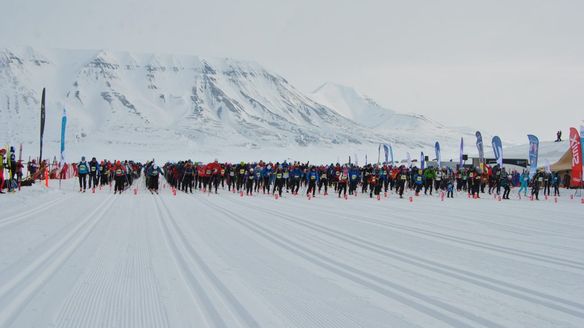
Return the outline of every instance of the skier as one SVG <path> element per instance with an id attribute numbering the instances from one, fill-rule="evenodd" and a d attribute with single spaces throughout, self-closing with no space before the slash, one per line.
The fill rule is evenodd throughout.
<path id="1" fill-rule="evenodd" d="M 545 196 L 550 196 L 551 194 L 551 190 L 552 178 L 551 173 L 545 172 L 543 175 L 544 197 Z"/>
<path id="2" fill-rule="evenodd" d="M 254 174 L 254 169 L 250 167 L 245 173 L 244 176 L 244 188 L 246 192 L 246 195 L 250 196 L 254 194 L 253 193 Z"/>
<path id="3" fill-rule="evenodd" d="M 436 174 L 433 168 L 432 167 L 428 167 L 424 172 L 424 194 L 427 195 L 428 188 L 432 196 L 432 192 L 434 181 Z"/>
<path id="4" fill-rule="evenodd" d="M 325 196 L 328 195 L 328 181 L 327 170 L 326 168 L 322 168 L 320 173 L 320 177 L 318 185 L 318 190 L 319 194 L 321 193 L 321 189 L 324 185 L 324 194 Z"/>
<path id="5" fill-rule="evenodd" d="M 89 189 L 91 189 L 93 184 L 94 189 L 95 188 L 96 188 L 98 184 L 98 180 L 100 168 L 98 163 L 95 157 L 93 157 L 91 161 L 89 163 Z"/>
<path id="6" fill-rule="evenodd" d="M 285 182 L 284 179 L 283 174 L 283 170 L 281 166 L 280 165 L 274 175 L 275 177 L 274 183 L 274 187 L 272 193 L 273 194 L 275 194 L 277 188 L 280 198 L 282 195 L 282 190 Z M 278 165 L 278 164 L 279 163 L 275 164 Z"/>
<path id="7" fill-rule="evenodd" d="M 5 181 L 4 180 L 4 157 L 6 153 L 6 150 L 2 148 L 1 150 L 0 148 L 0 193 L 3 194 L 3 189 Z"/>
<path id="8" fill-rule="evenodd" d="M 407 170 L 405 166 L 402 166 L 400 172 L 397 174 L 396 193 L 398 193 L 401 199 L 402 197 L 403 199 L 403 195 L 405 187 L 408 182 L 408 174 Z"/>
<path id="9" fill-rule="evenodd" d="M 262 188 L 264 195 L 267 191 L 268 195 L 270 190 L 270 185 L 272 173 L 272 164 L 270 163 L 262 169 L 262 175 L 263 179 Z"/>
<path id="10" fill-rule="evenodd" d="M 380 194 L 381 184 L 379 181 L 378 171 L 374 171 L 369 174 L 368 181 L 367 180 L 369 187 L 370 185 L 370 198 L 373 198 L 374 193 L 377 197 Z"/>
<path id="11" fill-rule="evenodd" d="M 453 177 L 449 177 L 447 183 L 447 198 L 455 198 L 453 197 L 454 185 L 454 181 Z"/>
<path id="12" fill-rule="evenodd" d="M 505 168 L 503 168 L 501 174 L 500 186 L 504 188 L 503 197 L 501 198 L 505 199 L 509 199 L 510 189 L 510 178 L 507 173 Z"/>
<path id="13" fill-rule="evenodd" d="M 114 190 L 114 194 L 118 193 L 119 191 L 120 195 L 124 190 L 124 185 L 126 178 L 126 170 L 125 168 L 120 161 L 117 161 L 114 166 L 113 171 L 114 169 L 114 179 L 115 183 Z"/>
<path id="14" fill-rule="evenodd" d="M 187 193 L 190 191 L 191 195 L 193 192 L 193 187 L 194 171 L 193 164 L 191 160 L 189 160 L 184 164 L 184 169 L 182 187 L 183 192 Z"/>
<path id="15" fill-rule="evenodd" d="M 423 177 L 422 170 L 418 170 L 416 174 L 414 175 L 415 187 L 415 195 L 418 197 L 424 183 Z"/>
<path id="16" fill-rule="evenodd" d="M 539 200 L 539 192 L 543 183 L 543 172 L 537 172 L 535 176 L 533 177 L 532 186 L 532 196 L 535 196 L 535 200 Z"/>
<path id="17" fill-rule="evenodd" d="M 520 188 L 518 192 L 518 195 L 521 196 L 522 191 L 525 198 L 526 196 L 527 198 L 527 193 L 529 182 L 529 173 L 526 171 L 524 171 L 520 176 Z"/>
<path id="18" fill-rule="evenodd" d="M 164 174 L 162 170 L 157 165 L 153 163 L 151 167 L 149 169 L 147 173 L 149 177 L 149 184 L 148 188 L 151 192 L 152 193 L 158 193 L 159 183 L 159 176 L 160 174 Z M 118 183 L 116 178 L 116 185 Z"/>
<path id="19" fill-rule="evenodd" d="M 350 182 L 349 191 L 349 195 L 352 195 L 357 192 L 357 186 L 360 179 L 360 172 L 358 168 L 356 166 L 352 165 L 350 170 L 349 171 Z"/>
<path id="20" fill-rule="evenodd" d="M 306 177 L 306 181 L 308 185 L 307 192 L 307 197 L 312 191 L 312 197 L 315 197 L 316 186 L 319 181 L 319 176 L 314 166 L 312 166 L 309 173 Z"/>
<path id="21" fill-rule="evenodd" d="M 82 156 L 81 161 L 77 164 L 79 182 L 80 188 L 79 192 L 84 192 L 86 191 L 87 183 L 87 176 L 89 172 L 89 169 L 88 164 L 85 159 L 85 156 Z"/>
<path id="22" fill-rule="evenodd" d="M 347 186 L 349 178 L 349 170 L 346 166 L 342 171 L 337 171 L 339 172 L 337 184 L 338 197 L 340 198 L 341 196 L 341 192 L 345 198 L 347 194 Z"/>
<path id="23" fill-rule="evenodd" d="M 552 179 L 552 185 L 554 189 L 554 196 L 560 196 L 559 185 L 560 187 L 560 181 L 559 172 L 558 174 L 557 172 L 553 174 Z"/>

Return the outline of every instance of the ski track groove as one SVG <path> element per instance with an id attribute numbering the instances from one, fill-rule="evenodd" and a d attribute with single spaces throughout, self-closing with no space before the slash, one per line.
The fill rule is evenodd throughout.
<path id="1" fill-rule="evenodd" d="M 167 207 L 160 196 L 156 194 L 155 199 L 155 203 L 159 218 L 160 223 L 175 262 L 190 290 L 193 298 L 197 300 L 205 314 L 204 319 L 208 320 L 208 324 L 214 327 L 229 327 L 215 307 L 201 282 L 190 268 L 188 262 L 196 263 L 199 268 L 205 274 L 205 278 L 211 282 L 214 288 L 228 304 L 231 311 L 236 314 L 237 319 L 240 323 L 250 327 L 259 327 L 259 324 L 253 318 L 210 270 L 188 242 L 187 239 L 181 231 Z"/>
<path id="2" fill-rule="evenodd" d="M 102 313 L 102 304 L 98 301 L 102 296 L 111 286 L 111 280 L 109 276 L 103 277 L 99 270 L 92 270 L 84 281 L 80 288 L 73 291 L 68 298 L 61 310 L 56 322 L 56 327 L 88 327 L 91 322 L 96 322 L 95 317 L 98 313 Z M 104 244 L 100 248 L 96 261 L 96 267 L 104 267 L 107 262 L 107 257 L 103 255 L 100 251 Z M 90 297 L 87 302 L 80 302 L 86 294 Z M 71 314 L 82 313 L 82 315 L 77 317 L 73 316 L 73 320 L 69 319 Z M 91 281 L 96 281 L 95 287 L 91 288 Z M 111 228 L 111 220 L 110 222 L 110 230 Z"/>
<path id="3" fill-rule="evenodd" d="M 533 223 L 532 218 L 523 216 L 522 213 L 514 213 L 514 218 L 522 221 L 521 228 L 517 228 L 517 227 L 498 222 L 495 222 L 473 218 L 472 223 L 481 224 L 488 227 L 495 226 L 506 227 L 507 231 L 521 235 L 526 235 L 520 232 L 522 230 L 539 234 L 543 234 L 551 236 L 555 236 L 565 238 L 571 238 L 559 231 L 547 229 L 545 230 L 536 229 L 532 227 L 527 227 L 526 225 Z M 455 212 L 448 212 L 448 220 L 452 219 L 466 224 L 470 223 L 468 218 Z M 566 226 L 568 230 L 573 231 L 582 229 L 583 227 L 568 226 L 560 222 L 555 222 L 551 226 L 549 221 L 540 220 L 539 222 L 546 223 L 552 229 L 556 226 L 562 225 Z M 437 223 L 436 221 L 432 222 L 418 218 L 408 217 L 407 220 L 419 222 L 425 224 L 432 224 L 443 229 L 445 228 Z M 476 214 L 481 213 L 487 215 L 492 213 L 478 209 L 472 209 Z M 373 209 L 379 209 L 372 204 L 367 203 L 361 206 Z M 468 231 L 458 230 L 462 232 L 468 233 Z M 399 217 L 398 218 L 403 219 L 403 217 Z"/>
<path id="4" fill-rule="evenodd" d="M 262 208 L 240 202 L 240 204 L 250 208 L 270 213 L 285 220 L 344 242 L 349 243 L 363 249 L 406 263 L 454 278 L 491 290 L 526 301 L 545 306 L 552 309 L 584 319 L 584 305 L 555 296 L 536 291 L 475 273 L 423 258 L 374 243 L 358 237 L 302 219 L 295 217 L 273 210 Z M 580 311 L 567 308 L 564 306 L 569 306 L 578 309 Z M 553 301 L 560 304 L 549 303 L 549 301 Z M 532 296 L 520 294 L 520 293 L 530 294 Z"/>
<path id="5" fill-rule="evenodd" d="M 584 271 L 584 263 L 546 255 L 511 248 L 503 246 L 494 245 L 486 242 L 476 241 L 466 238 L 453 236 L 443 233 L 435 232 L 419 228 L 411 227 L 396 223 L 389 222 L 357 215 L 352 215 L 351 217 L 345 216 L 341 213 L 333 211 L 327 210 L 329 214 L 342 216 L 344 219 L 359 222 L 368 222 L 372 224 L 398 231 L 406 231 L 418 235 L 429 237 L 433 239 L 448 241 L 481 249 L 488 250 L 504 254 L 518 257 L 522 259 L 530 259 L 541 263 L 552 264 L 562 267 L 565 267 Z"/>
<path id="6" fill-rule="evenodd" d="M 477 324 L 486 327 L 504 328 L 502 326 L 488 319 L 483 318 L 459 308 L 419 293 L 406 287 L 396 284 L 374 275 L 344 264 L 307 248 L 300 244 L 295 242 L 288 238 L 247 219 L 238 214 L 214 204 L 208 200 L 200 198 L 211 208 L 223 213 L 228 218 L 254 232 L 258 235 L 308 262 L 378 293 L 393 300 L 397 301 L 448 325 L 458 327 L 476 327 Z M 458 317 L 456 318 L 443 312 L 448 312 Z M 474 322 L 470 324 L 463 320 Z M 421 301 L 429 305 L 418 303 Z"/>
<path id="7" fill-rule="evenodd" d="M 81 277 L 71 293 L 67 298 L 57 317 L 55 326 L 64 328 L 73 327 L 93 327 L 97 326 L 114 327 L 169 327 L 168 319 L 161 305 L 157 302 L 158 298 L 157 285 L 152 283 L 154 275 L 147 269 L 150 256 L 150 247 L 144 248 L 139 246 L 143 243 L 147 244 L 146 240 L 140 239 L 138 246 L 123 244 L 127 248 L 118 250 L 123 261 L 120 265 L 115 265 L 113 270 L 106 265 L 112 257 L 112 244 L 112 240 L 105 238 L 101 243 L 97 251 L 95 261 L 88 267 L 86 275 Z M 131 216 L 127 221 L 109 220 L 106 236 L 114 236 L 121 223 L 127 225 L 139 236 L 143 236 L 144 225 L 137 223 L 135 217 Z M 118 242 L 124 239 L 115 238 L 113 242 Z M 135 303 L 135 295 L 139 296 L 139 301 Z"/>
<path id="8" fill-rule="evenodd" d="M 295 323 L 296 324 L 291 326 L 304 327 L 346 327 L 348 322 L 350 323 L 349 327 L 364 327 L 359 321 L 359 319 L 355 318 L 348 313 L 340 311 L 329 303 L 320 301 L 318 302 L 320 306 L 330 309 L 330 311 L 335 312 L 335 316 L 323 316 L 318 309 L 315 309 L 312 302 L 309 302 L 305 299 L 291 299 L 286 301 L 291 304 L 294 303 L 299 309 L 293 306 L 285 305 L 274 306 L 283 314 L 285 318 Z M 270 268 L 265 267 L 264 270 L 269 270 L 274 275 L 279 275 Z M 190 205 L 197 204 L 190 201 Z"/>
<path id="9" fill-rule="evenodd" d="M 11 293 L 16 295 L 11 295 L 10 300 L 6 307 L 0 309 L 0 326 L 6 326 L 15 319 L 22 309 L 24 304 L 27 304 L 30 300 L 73 254 L 81 243 L 86 239 L 112 206 L 116 199 L 110 196 L 100 204 L 87 216 L 66 234 L 65 236 L 50 247 L 35 260 L 22 270 L 21 274 L 15 276 L 9 281 L 4 283 L 0 288 L 0 299 L 4 298 Z M 26 285 L 25 280 L 33 280 Z"/>
<path id="10" fill-rule="evenodd" d="M 247 327 L 259 327 L 258 323 L 227 287 L 221 281 L 213 272 L 212 270 L 189 242 L 187 238 L 180 227 L 177 223 L 169 208 L 161 197 L 157 196 L 157 197 L 165 211 L 170 222 L 177 233 L 178 236 L 185 247 L 190 258 L 194 260 L 197 265 L 203 272 L 214 287 L 221 295 L 224 301 L 228 303 L 229 307 L 234 314 L 236 314 L 239 321 Z"/>
<path id="11" fill-rule="evenodd" d="M 52 201 L 49 201 L 41 205 L 14 215 L 4 218 L 0 222 L 0 229 L 15 223 L 21 223 L 26 221 L 27 219 L 34 218 L 33 215 L 41 213 L 51 208 L 72 198 L 74 196 L 69 196 L 64 198 L 60 198 Z"/>

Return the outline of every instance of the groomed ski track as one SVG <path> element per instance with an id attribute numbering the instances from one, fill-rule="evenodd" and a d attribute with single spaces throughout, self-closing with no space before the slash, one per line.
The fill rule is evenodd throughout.
<path id="1" fill-rule="evenodd" d="M 413 202 L 391 195 L 378 201 L 362 194 L 347 200 L 320 195 L 313 199 L 287 194 L 280 200 L 261 193 L 247 198 L 220 189 L 219 195 L 196 192 L 192 195 L 161 188 L 159 195 L 150 194 L 138 179 L 136 196 L 131 188 L 121 195 L 112 195 L 109 188 L 83 194 L 76 191 L 76 181 L 69 180 L 58 190 L 56 183 L 47 190 L 39 185 L 0 198 L 0 327 L 490 327 L 583 327 L 584 319 L 584 204 L 565 195 L 555 204 L 553 199 L 537 202 L 516 199 L 500 202 L 490 198 L 475 200 L 460 197 L 442 202 L 439 197 L 415 197 Z"/>

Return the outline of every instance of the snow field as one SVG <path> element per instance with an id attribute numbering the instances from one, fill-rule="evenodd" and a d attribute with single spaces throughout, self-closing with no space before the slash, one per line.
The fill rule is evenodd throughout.
<path id="1" fill-rule="evenodd" d="M 49 190 L 38 185 L 0 199 L 0 327 L 429 327 L 581 327 L 584 322 L 584 259 L 584 225 L 580 198 L 570 199 L 566 190 L 557 203 L 551 200 L 536 202 L 515 199 L 500 202 L 490 198 L 475 200 L 462 196 L 442 202 L 438 196 L 398 200 L 393 193 L 379 201 L 360 194 L 347 200 L 319 195 L 312 199 L 286 194 L 279 201 L 268 195 L 241 196 L 221 190 L 219 195 L 171 193 L 167 186 L 152 196 L 138 179 L 136 196 L 131 190 L 113 197 L 108 188 L 83 194 L 76 192 L 76 181 L 68 180 L 59 191 L 53 181 Z"/>

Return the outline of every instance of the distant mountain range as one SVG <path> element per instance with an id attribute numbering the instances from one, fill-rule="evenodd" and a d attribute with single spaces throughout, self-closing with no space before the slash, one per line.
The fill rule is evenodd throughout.
<path id="1" fill-rule="evenodd" d="M 57 154 L 61 112 L 66 107 L 68 116 L 67 147 L 71 155 L 99 153 L 103 156 L 142 156 L 148 158 L 151 154 L 164 153 L 166 157 L 178 156 L 203 158 L 220 157 L 229 160 L 259 156 L 265 159 L 286 156 L 327 161 L 335 161 L 348 155 L 368 153 L 375 158 L 378 143 L 391 143 L 396 150 L 396 157 L 405 152 L 432 151 L 435 141 L 440 141 L 445 152 L 457 150 L 461 135 L 472 139 L 474 131 L 468 129 L 450 128 L 419 115 L 400 114 L 385 108 L 348 87 L 327 83 L 310 94 L 301 93 L 284 78 L 252 62 L 192 56 L 145 54 L 122 52 L 78 50 L 56 50 L 25 48 L 0 49 L 0 143 L 25 143 L 27 149 L 38 147 L 40 97 L 43 86 L 47 88 L 47 117 L 46 142 L 51 154 Z"/>

